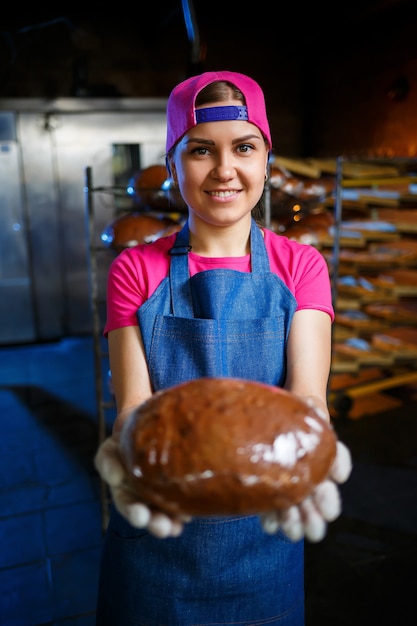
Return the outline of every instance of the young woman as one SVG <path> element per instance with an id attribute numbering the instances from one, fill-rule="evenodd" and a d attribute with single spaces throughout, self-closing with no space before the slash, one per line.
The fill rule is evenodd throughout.
<path id="1" fill-rule="evenodd" d="M 207 72 L 176 85 L 167 102 L 167 167 L 187 206 L 189 218 L 179 233 L 122 252 L 113 262 L 108 278 L 108 316 L 105 333 L 108 338 L 112 382 L 117 404 L 117 415 L 112 436 L 101 445 L 96 457 L 96 468 L 111 487 L 114 505 L 104 543 L 97 610 L 97 626 L 285 625 L 300 626 L 304 623 L 303 552 L 304 535 L 314 540 L 324 535 L 326 522 L 339 513 L 338 486 L 350 473 L 349 451 L 340 443 L 333 473 L 321 492 L 327 505 L 323 507 L 315 496 L 288 511 L 267 517 L 245 516 L 183 520 L 152 512 L 142 503 L 135 502 L 123 483 L 124 473 L 118 457 L 118 434 L 128 414 L 156 391 L 201 376 L 241 377 L 280 386 L 315 404 L 329 420 L 326 397 L 330 364 L 332 308 L 329 275 L 325 260 L 315 248 L 295 242 L 259 226 L 253 217 L 263 193 L 272 145 L 263 92 L 255 80 L 233 71 Z"/>

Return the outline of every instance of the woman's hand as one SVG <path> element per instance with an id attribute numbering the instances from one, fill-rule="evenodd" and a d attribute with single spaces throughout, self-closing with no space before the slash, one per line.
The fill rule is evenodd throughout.
<path id="1" fill-rule="evenodd" d="M 328 478 L 317 486 L 313 493 L 298 505 L 282 511 L 272 512 L 261 516 L 261 523 L 264 531 L 270 534 L 274 534 L 280 529 L 292 540 L 297 541 L 304 537 L 313 542 L 320 542 L 324 537 L 327 530 L 327 523 L 336 519 L 341 514 L 341 499 L 337 485 L 345 482 L 351 473 L 352 465 L 350 452 L 344 444 L 338 441 L 336 458 L 330 470 Z"/>
<path id="2" fill-rule="evenodd" d="M 138 502 L 135 495 L 126 484 L 126 473 L 120 456 L 118 440 L 113 437 L 108 437 L 100 446 L 96 454 L 94 461 L 95 466 L 102 479 L 108 484 L 114 505 L 121 515 L 133 526 L 137 528 L 145 528 L 156 537 L 161 538 L 179 536 L 182 532 L 185 524 L 190 518 L 170 518 L 166 514 L 152 511 L 144 503 Z"/>

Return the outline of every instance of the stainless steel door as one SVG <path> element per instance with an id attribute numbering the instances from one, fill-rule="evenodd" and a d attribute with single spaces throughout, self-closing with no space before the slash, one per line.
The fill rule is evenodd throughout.
<path id="1" fill-rule="evenodd" d="M 92 331 L 89 272 L 84 185 L 85 167 L 92 167 L 95 186 L 105 190 L 96 193 L 94 199 L 97 248 L 100 249 L 100 233 L 114 216 L 117 202 L 112 189 L 117 177 L 114 145 L 135 143 L 140 151 L 141 167 L 164 161 L 165 117 L 165 102 L 161 100 L 144 101 L 110 101 L 106 103 L 81 99 L 49 103 L 18 102 L 8 103 L 0 100 L 0 311 L 0 344 L 54 339 L 69 335 L 85 334 Z M 105 285 L 108 267 L 114 257 L 109 250 L 101 250 L 97 252 L 99 290 L 105 298 Z M 1 115 L 14 119 L 15 141 L 2 140 Z"/>

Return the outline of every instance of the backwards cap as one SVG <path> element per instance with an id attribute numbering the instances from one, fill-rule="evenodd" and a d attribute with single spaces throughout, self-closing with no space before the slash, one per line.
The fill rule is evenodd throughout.
<path id="1" fill-rule="evenodd" d="M 271 149 L 272 145 L 271 135 L 266 110 L 264 95 L 258 83 L 248 76 L 239 73 L 228 71 L 204 72 L 197 76 L 191 77 L 180 83 L 172 90 L 167 103 L 167 130 L 166 153 L 170 150 L 185 133 L 199 123 L 210 121 L 221 121 L 238 119 L 249 122 L 258 127 L 267 139 Z M 195 100 L 200 91 L 214 81 L 227 81 L 233 84 L 243 93 L 247 106 L 223 106 L 202 108 L 195 111 Z"/>

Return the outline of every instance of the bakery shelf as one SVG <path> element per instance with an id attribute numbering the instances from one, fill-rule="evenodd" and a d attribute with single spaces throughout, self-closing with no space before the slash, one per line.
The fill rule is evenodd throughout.
<path id="1" fill-rule="evenodd" d="M 415 366 L 408 368 L 401 368 L 378 371 L 374 379 L 365 379 L 355 378 L 356 374 L 350 374 L 350 378 L 344 380 L 343 384 L 338 384 L 336 373 L 333 378 L 333 386 L 330 387 L 329 398 L 329 405 L 333 417 L 349 417 L 349 413 L 355 400 L 362 397 L 404 385 L 417 385 L 417 370 Z M 367 370 L 360 369 L 357 374 Z M 341 373 L 345 376 L 350 373 Z"/>
<path id="2" fill-rule="evenodd" d="M 409 191 L 416 188 L 417 159 L 365 160 L 361 162 L 340 157 L 334 170 L 336 181 L 334 201 L 335 229 L 334 245 L 331 252 L 326 251 L 325 255 L 333 280 L 335 315 L 332 370 L 329 385 L 331 407 L 346 417 L 354 399 L 403 385 L 417 384 L 417 196 Z M 360 234 L 366 243 L 361 250 L 348 245 L 341 233 L 349 229 Z M 339 365 L 348 357 L 357 365 L 357 371 L 350 373 Z M 337 388 L 343 376 L 345 381 Z"/>
<path id="3" fill-rule="evenodd" d="M 395 333 L 408 325 L 415 329 L 417 321 L 417 158 L 361 158 L 352 157 L 293 159 L 275 157 L 273 164 L 278 169 L 274 176 L 272 209 L 273 227 L 289 237 L 318 248 L 327 262 L 332 282 L 335 321 L 332 328 L 332 360 L 329 387 L 333 393 L 332 386 L 339 377 L 351 377 L 350 383 L 345 380 L 343 394 L 344 414 L 348 415 L 350 385 L 355 389 L 355 394 L 373 393 L 375 387 L 385 389 L 414 382 L 413 372 L 416 368 L 415 349 L 411 340 L 407 341 Z M 322 190 L 314 197 L 307 197 L 307 190 Z M 376 376 L 371 386 L 366 377 L 368 371 Z M 357 383 L 364 377 L 364 384 Z"/>

